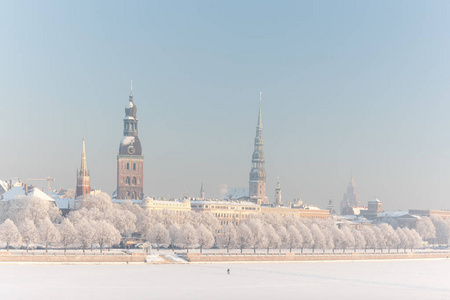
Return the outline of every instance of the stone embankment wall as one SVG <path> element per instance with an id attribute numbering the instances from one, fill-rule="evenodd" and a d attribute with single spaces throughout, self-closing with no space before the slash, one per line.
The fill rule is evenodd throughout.
<path id="1" fill-rule="evenodd" d="M 117 253 L 109 254 L 105 253 L 87 254 L 72 253 L 68 252 L 66 255 L 62 254 L 58 254 L 50 252 L 41 254 L 36 254 L 24 252 L 20 254 L 8 252 L 0 252 L 0 262 L 41 262 L 70 263 L 104 263 L 127 262 L 145 262 L 146 257 L 145 253 Z"/>
<path id="2" fill-rule="evenodd" d="M 322 261 L 345 260 L 378 260 L 401 259 L 413 259 L 436 258 L 449 258 L 450 253 L 415 253 L 409 252 L 407 253 L 375 253 L 377 254 L 361 253 L 335 254 L 305 254 L 293 253 L 271 254 L 238 254 L 234 253 L 230 254 L 210 254 L 190 253 L 184 256 L 187 261 L 194 262 L 245 262 L 268 261 Z"/>

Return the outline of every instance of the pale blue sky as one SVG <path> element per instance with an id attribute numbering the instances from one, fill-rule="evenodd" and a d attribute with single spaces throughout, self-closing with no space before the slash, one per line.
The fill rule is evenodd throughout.
<path id="1" fill-rule="evenodd" d="M 150 196 L 178 197 L 188 191 L 192 195 L 198 194 L 203 179 L 208 197 L 219 197 L 220 186 L 247 187 L 257 115 L 259 90 L 263 92 L 263 133 L 265 144 L 268 196 L 272 201 L 277 176 L 281 177 L 283 200 L 288 201 L 295 197 L 324 207 L 331 196 L 337 208 L 353 168 L 360 199 L 365 203 L 376 195 L 387 209 L 414 208 L 450 208 L 450 9 L 449 1 L 220 1 L 66 1 L 2 1 L 0 12 L 0 129 L 0 179 L 54 176 L 54 187 L 74 188 L 80 162 L 81 140 L 85 136 L 92 185 L 109 193 L 114 191 L 116 183 L 116 157 L 122 134 L 124 110 L 128 100 L 130 79 L 134 79 L 134 94 L 138 112 L 140 134 L 145 156 L 145 193 Z"/>

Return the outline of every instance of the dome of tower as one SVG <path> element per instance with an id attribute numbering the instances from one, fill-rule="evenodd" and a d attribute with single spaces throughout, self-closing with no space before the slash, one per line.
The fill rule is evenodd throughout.
<path id="1" fill-rule="evenodd" d="M 121 141 L 119 149 L 119 155 L 142 155 L 142 149 L 140 141 L 138 137 L 136 136 L 124 136 Z"/>

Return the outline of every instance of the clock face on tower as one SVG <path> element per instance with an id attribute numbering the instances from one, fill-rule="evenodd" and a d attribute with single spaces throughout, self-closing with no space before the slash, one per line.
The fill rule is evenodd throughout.
<path id="1" fill-rule="evenodd" d="M 134 154 L 135 152 L 135 150 L 134 145 L 133 147 L 132 145 L 128 147 L 127 150 L 129 154 Z"/>

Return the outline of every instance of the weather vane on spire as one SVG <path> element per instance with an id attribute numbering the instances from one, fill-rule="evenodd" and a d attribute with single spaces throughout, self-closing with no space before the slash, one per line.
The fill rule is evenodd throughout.
<path id="1" fill-rule="evenodd" d="M 132 83 L 133 85 L 133 80 L 131 80 L 131 86 L 130 95 L 132 95 L 133 86 Z"/>

